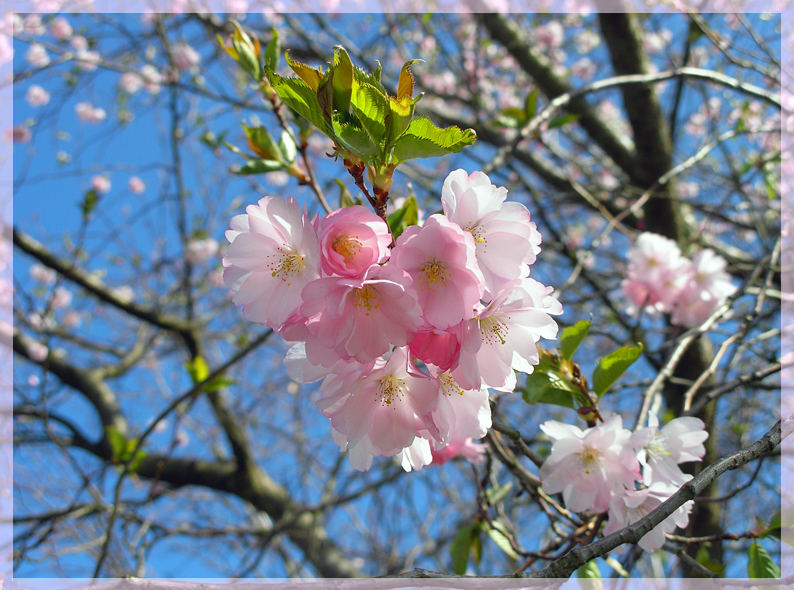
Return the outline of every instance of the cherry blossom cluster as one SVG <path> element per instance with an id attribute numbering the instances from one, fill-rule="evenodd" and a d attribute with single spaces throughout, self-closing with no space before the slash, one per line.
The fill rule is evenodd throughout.
<path id="1" fill-rule="evenodd" d="M 698 326 L 711 316 L 736 289 L 731 283 L 729 275 L 725 271 L 726 261 L 709 249 L 697 252 L 692 259 L 685 258 L 674 241 L 657 234 L 646 232 L 640 235 L 628 254 L 628 275 L 622 284 L 624 292 L 635 307 L 647 307 L 652 312 L 670 313 L 673 324 L 689 327 Z"/>
<path id="2" fill-rule="evenodd" d="M 675 418 L 659 429 L 658 417 L 651 413 L 648 427 L 632 432 L 625 428 L 619 415 L 611 415 L 604 422 L 583 431 L 578 427 L 555 421 L 547 421 L 540 427 L 553 441 L 551 453 L 539 470 L 543 490 L 549 494 L 562 493 L 566 508 L 574 512 L 608 513 L 608 520 L 603 529 L 605 537 L 639 520 L 664 502 L 693 477 L 680 469 L 679 464 L 701 459 L 705 453 L 703 443 L 708 436 L 700 419 L 692 417 Z M 687 525 L 693 502 L 689 500 L 639 540 L 639 544 L 645 551 L 655 551 L 664 544 L 664 535 Z"/>
<path id="3" fill-rule="evenodd" d="M 318 408 L 331 420 L 335 442 L 348 451 L 353 467 L 368 470 L 374 456 L 397 456 L 407 471 L 459 455 L 477 461 L 483 448 L 473 440 L 482 438 L 491 424 L 488 388 L 511 392 L 516 386 L 515 370 L 530 373 L 539 361 L 536 342 L 541 338 L 556 338 L 557 324 L 551 316 L 563 312 L 551 289 L 528 276 L 540 248 L 541 236 L 523 204 L 506 201 L 507 189 L 493 185 L 485 173 L 455 170 L 442 183 L 443 214 L 430 215 L 421 225 L 408 226 L 394 243 L 386 222 L 363 206 L 351 206 L 311 220 L 294 199 L 265 197 L 234 218 L 226 235 L 230 243 L 223 260 L 225 282 L 247 319 L 270 326 L 293 344 L 285 361 L 289 376 L 300 383 L 322 380 Z"/>

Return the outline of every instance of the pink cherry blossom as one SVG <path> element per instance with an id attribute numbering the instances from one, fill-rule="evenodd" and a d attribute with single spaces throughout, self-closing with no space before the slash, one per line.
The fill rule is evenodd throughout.
<path id="1" fill-rule="evenodd" d="M 657 311 L 669 312 L 682 286 L 688 279 L 689 261 L 683 257 L 675 242 L 658 234 L 643 232 L 637 239 L 628 254 L 629 265 L 627 279 L 623 281 L 623 289 L 632 304 L 637 307 L 647 306 Z"/>
<path id="2" fill-rule="evenodd" d="M 43 284 L 51 284 L 55 282 L 57 276 L 55 271 L 40 264 L 35 264 L 30 267 L 29 274 L 35 280 Z"/>
<path id="3" fill-rule="evenodd" d="M 39 14 L 33 13 L 25 16 L 23 23 L 25 33 L 35 36 L 43 35 L 46 31 Z"/>
<path id="4" fill-rule="evenodd" d="M 50 33 L 54 38 L 60 41 L 67 39 L 73 34 L 73 30 L 67 19 L 59 16 L 52 20 L 49 27 Z"/>
<path id="5" fill-rule="evenodd" d="M 32 85 L 27 90 L 25 98 L 27 103 L 32 107 L 36 107 L 43 106 L 49 103 L 50 99 L 50 94 L 42 87 L 38 85 Z"/>
<path id="6" fill-rule="evenodd" d="M 368 454 L 394 456 L 412 444 L 417 434 L 432 426 L 431 414 L 438 402 L 438 390 L 435 380 L 409 372 L 407 348 L 395 348 L 388 360 L 376 359 L 371 370 L 330 376 L 325 379 L 320 389 L 322 397 L 318 402 L 318 407 L 331 421 L 333 428 L 348 447 L 354 447 L 364 441 Z"/>
<path id="7" fill-rule="evenodd" d="M 134 176 L 129 179 L 128 183 L 128 187 L 130 191 L 136 194 L 142 194 L 145 190 L 145 184 L 138 176 Z"/>
<path id="8" fill-rule="evenodd" d="M 57 287 L 54 291 L 53 296 L 51 300 L 51 307 L 54 309 L 61 309 L 69 306 L 72 300 L 72 293 L 64 287 Z"/>
<path id="9" fill-rule="evenodd" d="M 144 88 L 151 94 L 155 94 L 159 93 L 161 85 L 164 80 L 163 76 L 152 64 L 146 64 L 140 68 L 140 73 L 143 78 Z"/>
<path id="10" fill-rule="evenodd" d="M 553 440 L 552 452 L 539 470 L 543 490 L 550 494 L 562 492 L 566 508 L 574 512 L 605 512 L 609 507 L 613 494 L 623 494 L 625 489 L 632 489 L 639 476 L 639 466 L 636 456 L 628 442 L 631 433 L 623 428 L 620 416 L 614 415 L 601 424 L 583 431 L 575 426 L 555 421 L 544 422 L 539 428 Z"/>
<path id="11" fill-rule="evenodd" d="M 487 445 L 480 443 L 476 443 L 470 436 L 461 440 L 456 439 L 446 446 L 442 448 L 432 450 L 433 465 L 442 465 L 451 460 L 459 456 L 474 464 L 478 464 L 483 461 Z"/>
<path id="12" fill-rule="evenodd" d="M 188 44 L 183 42 L 179 42 L 172 49 L 172 58 L 175 66 L 180 69 L 187 70 L 198 65 L 200 62 L 200 57 L 197 51 Z"/>
<path id="13" fill-rule="evenodd" d="M 685 475 L 678 466 L 679 463 L 701 460 L 705 453 L 703 443 L 709 436 L 701 419 L 693 417 L 680 417 L 672 420 L 659 429 L 658 418 L 652 412 L 649 416 L 649 426 L 632 434 L 632 443 L 638 451 L 638 459 L 643 469 L 643 480 L 646 485 L 659 481 L 679 486 L 686 481 Z"/>
<path id="14" fill-rule="evenodd" d="M 30 129 L 25 125 L 19 124 L 21 125 L 15 125 L 6 136 L 13 141 L 19 143 L 25 143 L 29 142 L 32 137 L 32 133 Z"/>
<path id="15" fill-rule="evenodd" d="M 108 176 L 100 174 L 101 175 L 95 175 L 91 180 L 91 187 L 96 191 L 103 194 L 109 192 L 111 189 L 111 182 Z"/>
<path id="16" fill-rule="evenodd" d="M 35 361 L 40 363 L 45 361 L 49 353 L 48 347 L 35 341 L 29 341 L 28 344 L 28 350 L 31 360 Z"/>
<path id="17" fill-rule="evenodd" d="M 104 109 L 96 107 L 87 102 L 80 102 L 75 105 L 75 111 L 78 117 L 82 121 L 95 124 L 102 122 L 107 117 Z"/>
<path id="18" fill-rule="evenodd" d="M 101 60 L 100 54 L 96 51 L 86 49 L 77 51 L 74 58 L 79 69 L 87 72 L 96 70 L 97 66 Z"/>
<path id="19" fill-rule="evenodd" d="M 412 355 L 426 363 L 434 365 L 443 371 L 458 367 L 462 340 L 467 322 L 462 322 L 446 330 L 438 330 L 430 326 L 424 326 L 415 332 L 409 346 Z"/>
<path id="20" fill-rule="evenodd" d="M 382 262 L 388 255 L 392 238 L 387 225 L 382 219 L 364 207 L 358 205 L 336 210 L 321 219 L 318 232 L 321 246 L 323 270 L 330 275 L 336 275 L 346 277 L 362 277 L 372 265 Z"/>
<path id="21" fill-rule="evenodd" d="M 715 312 L 724 301 L 736 291 L 730 280 L 729 276 L 725 271 L 726 261 L 709 249 L 698 252 L 693 258 L 689 270 L 688 279 L 681 289 L 674 303 L 672 311 L 672 323 L 689 327 L 694 327 L 699 325 Z"/>
<path id="22" fill-rule="evenodd" d="M 655 482 L 648 487 L 638 490 L 629 490 L 617 495 L 611 500 L 609 508 L 609 519 L 603 530 L 604 536 L 611 534 L 641 519 L 663 503 L 678 490 L 678 486 L 663 482 Z M 673 532 L 676 527 L 686 527 L 694 502 L 690 500 L 677 509 L 673 513 L 640 539 L 638 544 L 643 550 L 651 552 L 661 548 L 665 540 L 665 534 Z M 686 474 L 683 481 L 692 480 L 692 475 Z"/>
<path id="23" fill-rule="evenodd" d="M 430 441 L 422 437 L 417 436 L 414 440 L 412 444 L 405 448 L 397 454 L 397 458 L 405 471 L 419 470 L 433 461 L 433 454 Z"/>
<path id="24" fill-rule="evenodd" d="M 517 280 L 505 286 L 471 324 L 463 338 L 459 366 L 453 372 L 458 382 L 468 387 L 477 387 L 483 385 L 504 391 L 513 391 L 516 385 L 515 370 L 530 374 L 539 360 L 537 344 L 540 338 L 555 339 L 558 327 L 551 315 L 562 314 L 562 306 L 552 295 L 552 289 L 530 278 Z"/>
<path id="25" fill-rule="evenodd" d="M 84 51 L 88 49 L 88 43 L 87 39 L 83 36 L 79 35 L 74 35 L 70 40 L 70 44 L 75 51 Z"/>
<path id="26" fill-rule="evenodd" d="M 389 351 L 394 346 L 403 346 L 407 344 L 413 331 L 419 326 L 421 311 L 410 290 L 411 278 L 403 271 L 388 264 L 384 267 L 374 265 L 364 278 L 322 278 L 308 284 L 302 291 L 303 304 L 300 309 L 300 315 L 309 318 L 307 324 L 306 351 L 308 359 L 315 364 L 331 366 L 340 358 L 365 363 Z"/>
<path id="27" fill-rule="evenodd" d="M 442 188 L 442 207 L 447 218 L 471 234 L 474 240 L 477 262 L 485 280 L 486 291 L 492 294 L 506 282 L 529 275 L 529 265 L 533 263 L 540 250 L 541 237 L 530 217 L 528 210 L 518 202 L 504 202 L 508 191 L 503 187 L 495 187 L 484 173 L 476 171 L 469 175 L 461 168 L 447 175 Z"/>
<path id="28" fill-rule="evenodd" d="M 36 68 L 41 68 L 45 67 L 50 63 L 50 59 L 44 46 L 34 42 L 29 48 L 26 54 L 26 61 L 32 66 Z"/>
<path id="29" fill-rule="evenodd" d="M 211 259 L 217 255 L 219 250 L 219 246 L 217 241 L 211 238 L 194 238 L 187 243 L 185 250 L 185 258 L 192 264 L 201 264 Z"/>
<path id="30" fill-rule="evenodd" d="M 234 292 L 233 303 L 243 306 L 243 314 L 247 319 L 265 324 L 275 329 L 280 329 L 301 304 L 300 294 L 304 286 L 320 276 L 320 261 L 319 244 L 314 227 L 293 198 L 286 199 L 265 196 L 255 205 L 248 205 L 245 214 L 234 217 L 226 236 L 230 243 L 223 260 L 225 284 Z"/>
<path id="31" fill-rule="evenodd" d="M 406 271 L 413 280 L 413 288 L 423 312 L 424 320 L 432 326 L 444 330 L 459 323 L 463 320 L 472 319 L 484 291 L 482 275 L 476 261 L 473 237 L 442 215 L 436 214 L 428 218 L 422 229 L 415 226 L 408 227 L 399 237 L 392 253 L 390 262 Z"/>
<path id="32" fill-rule="evenodd" d="M 125 92 L 132 95 L 138 92 L 144 86 L 144 79 L 138 72 L 126 72 L 119 78 L 119 87 Z"/>
<path id="33" fill-rule="evenodd" d="M 454 442 L 459 444 L 466 439 L 480 439 L 484 437 L 491 426 L 491 413 L 488 389 L 484 387 L 477 389 L 465 389 L 458 384 L 450 372 L 444 371 L 431 370 L 431 374 L 435 377 L 439 393 L 437 407 L 432 413 L 433 428 L 429 431 L 433 438 L 433 449 L 440 449 Z"/>

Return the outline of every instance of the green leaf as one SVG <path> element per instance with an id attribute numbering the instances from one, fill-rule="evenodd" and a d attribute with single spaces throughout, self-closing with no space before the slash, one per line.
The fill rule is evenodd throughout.
<path id="1" fill-rule="evenodd" d="M 403 206 L 387 217 L 389 228 L 395 241 L 407 227 L 418 224 L 418 206 L 415 198 L 412 194 L 406 200 Z"/>
<path id="2" fill-rule="evenodd" d="M 284 163 L 275 160 L 253 159 L 232 172 L 235 174 L 242 175 L 260 174 L 275 171 L 284 168 Z"/>
<path id="3" fill-rule="evenodd" d="M 282 132 L 279 143 L 279 149 L 286 163 L 292 163 L 295 161 L 297 153 L 297 148 L 291 134 L 285 130 Z"/>
<path id="4" fill-rule="evenodd" d="M 354 85 L 350 105 L 353 113 L 376 146 L 381 142 L 386 130 L 386 118 L 389 111 L 388 101 L 385 95 L 373 85 L 366 83 L 358 83 Z"/>
<path id="5" fill-rule="evenodd" d="M 497 520 L 492 522 L 487 528 L 487 532 L 489 536 L 500 549 L 510 558 L 515 560 L 519 559 L 519 556 L 513 548 L 509 540 L 507 530 L 501 522 Z"/>
<path id="6" fill-rule="evenodd" d="M 322 68 L 313 68 L 304 63 L 293 60 L 292 59 L 287 51 L 285 54 L 285 58 L 289 66 L 299 77 L 313 92 L 317 91 L 323 76 Z M 273 84 L 271 80 L 271 85 Z"/>
<path id="7" fill-rule="evenodd" d="M 242 126 L 246 134 L 249 146 L 260 158 L 267 160 L 278 160 L 281 156 L 281 151 L 278 145 L 263 126 L 249 127 L 243 123 Z"/>
<path id="8" fill-rule="evenodd" d="M 478 526 L 473 530 L 471 538 L 470 547 L 475 561 L 478 566 L 481 564 L 482 554 L 482 543 L 481 528 Z"/>
<path id="9" fill-rule="evenodd" d="M 560 347 L 563 357 L 570 360 L 577 349 L 588 333 L 592 322 L 586 320 L 582 320 L 573 325 L 563 329 L 560 336 Z"/>
<path id="10" fill-rule="evenodd" d="M 496 119 L 495 123 L 503 127 L 512 128 L 516 128 L 522 126 L 526 121 L 526 117 L 524 112 L 521 108 L 515 107 L 509 107 L 501 110 L 500 114 Z"/>
<path id="11" fill-rule="evenodd" d="M 334 180 L 339 188 L 340 189 L 339 204 L 339 208 L 344 208 L 359 204 L 352 196 L 344 183 L 340 179 L 335 178 Z"/>
<path id="12" fill-rule="evenodd" d="M 464 147 L 472 144 L 476 138 L 476 133 L 471 129 L 462 130 L 455 126 L 443 129 L 437 128 L 428 118 L 420 117 L 414 119 L 403 134 L 395 144 L 393 153 L 395 160 L 400 161 L 426 157 L 436 157 L 459 151 Z"/>
<path id="13" fill-rule="evenodd" d="M 778 539 L 781 539 L 781 526 L 782 528 L 781 519 L 781 511 L 779 510 L 770 520 L 765 531 L 760 535 L 761 538 L 765 538 L 769 536 L 772 536 Z"/>
<path id="14" fill-rule="evenodd" d="M 538 93 L 537 89 L 533 89 L 527 96 L 525 100 L 524 112 L 527 120 L 531 118 L 535 115 L 537 108 L 537 103 Z"/>
<path id="15" fill-rule="evenodd" d="M 568 123 L 575 121 L 579 119 L 581 115 L 580 114 L 569 114 L 564 114 L 553 118 L 547 125 L 547 129 L 552 129 L 556 127 L 560 127 Z"/>
<path id="16" fill-rule="evenodd" d="M 513 483 L 509 481 L 504 484 L 498 487 L 489 489 L 486 494 L 488 501 L 490 505 L 494 506 L 502 502 L 507 496 L 512 488 Z"/>
<path id="17" fill-rule="evenodd" d="M 404 98 L 399 100 L 393 97 L 389 97 L 388 102 L 388 113 L 387 117 L 388 135 L 386 145 L 387 150 L 403 135 L 408 128 L 413 118 L 414 111 L 416 100 L 409 98 Z"/>
<path id="18" fill-rule="evenodd" d="M 95 209 L 101 197 L 101 196 L 96 190 L 92 189 L 85 193 L 83 200 L 80 206 L 82 213 L 84 217 L 88 217 Z"/>
<path id="19" fill-rule="evenodd" d="M 347 113 L 349 110 L 353 85 L 353 66 L 347 51 L 341 46 L 334 47 L 334 59 L 332 71 L 333 103 L 334 110 L 341 112 Z"/>
<path id="20" fill-rule="evenodd" d="M 601 579 L 600 571 L 597 564 L 596 559 L 592 559 L 586 563 L 576 570 L 576 574 L 577 578 L 588 579 Z"/>
<path id="21" fill-rule="evenodd" d="M 458 575 L 463 575 L 466 571 L 472 539 L 476 533 L 479 537 L 479 530 L 477 525 L 467 524 L 460 528 L 450 544 L 450 554 L 452 562 L 452 570 Z"/>
<path id="22" fill-rule="evenodd" d="M 531 404 L 543 403 L 557 405 L 573 409 L 575 409 L 574 400 L 575 393 L 578 393 L 577 389 L 555 372 L 539 372 L 537 369 L 527 377 L 526 385 L 519 390 L 522 392 L 522 398 L 526 403 Z"/>
<path id="23" fill-rule="evenodd" d="M 641 356 L 643 348 L 641 344 L 633 346 L 624 346 L 616 350 L 599 360 L 593 374 L 593 390 L 600 398 L 618 378 Z"/>
<path id="24" fill-rule="evenodd" d="M 340 120 L 340 117 L 335 115 L 332 120 L 333 129 L 339 144 L 366 162 L 371 161 L 378 153 L 378 147 L 372 141 L 370 137 L 363 129 L 357 128 L 351 123 L 345 123 Z"/>
<path id="25" fill-rule="evenodd" d="M 768 552 L 759 543 L 755 542 L 748 548 L 748 564 L 747 569 L 749 578 L 780 578 L 780 569 L 774 562 Z"/>
<path id="26" fill-rule="evenodd" d="M 105 427 L 105 432 L 112 451 L 113 458 L 113 462 L 120 462 L 124 461 L 124 457 L 126 450 L 126 440 L 118 430 L 114 426 L 110 425 Z"/>
<path id="27" fill-rule="evenodd" d="M 276 71 L 279 67 L 280 47 L 278 32 L 275 27 L 271 27 L 271 38 L 266 47 L 264 54 L 266 67 L 272 71 Z"/>
<path id="28" fill-rule="evenodd" d="M 278 95 L 281 101 L 303 118 L 307 120 L 327 135 L 333 138 L 333 134 L 330 126 L 324 116 L 317 97 L 316 90 L 314 90 L 302 80 L 295 78 L 285 78 L 268 70 L 267 73 L 270 84 Z"/>
<path id="29" fill-rule="evenodd" d="M 227 377 L 223 375 L 218 375 L 207 383 L 202 389 L 205 393 L 211 393 L 217 391 L 221 389 L 235 384 L 236 381 Z"/>
<path id="30" fill-rule="evenodd" d="M 194 384 L 198 383 L 206 379 L 210 372 L 209 367 L 202 356 L 197 356 L 193 359 L 185 363 L 186 368 Z"/>
<path id="31" fill-rule="evenodd" d="M 415 82 L 413 74 L 410 69 L 413 64 L 423 60 L 416 59 L 406 62 L 402 68 L 399 77 L 397 93 L 397 99 L 401 100 L 405 98 L 411 99 L 413 96 Z"/>

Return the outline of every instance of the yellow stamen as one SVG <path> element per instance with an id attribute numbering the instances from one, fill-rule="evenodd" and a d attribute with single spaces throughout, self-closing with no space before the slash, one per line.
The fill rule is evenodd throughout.
<path id="1" fill-rule="evenodd" d="M 451 374 L 447 371 L 446 371 L 437 377 L 441 391 L 444 395 L 450 396 L 454 393 L 461 395 L 465 393 L 457 384 Z"/>
<path id="2" fill-rule="evenodd" d="M 369 312 L 379 308 L 379 296 L 377 291 L 373 285 L 366 285 L 361 288 L 353 289 L 352 296 L 353 303 L 356 308 L 365 308 L 365 315 L 369 315 Z"/>
<path id="3" fill-rule="evenodd" d="M 391 405 L 395 399 L 399 400 L 403 396 L 405 387 L 405 381 L 392 375 L 382 377 L 378 382 L 378 396 L 385 405 Z"/>
<path id="4" fill-rule="evenodd" d="M 584 446 L 580 456 L 581 462 L 586 474 L 589 474 L 591 468 L 596 467 L 600 465 L 600 456 L 598 450 L 588 446 Z"/>
<path id="5" fill-rule="evenodd" d="M 332 249 L 344 257 L 346 262 L 350 263 L 360 251 L 362 246 L 361 242 L 356 237 L 346 234 L 342 234 L 333 239 Z"/>
<path id="6" fill-rule="evenodd" d="M 271 276 L 281 278 L 289 287 L 291 278 L 300 274 L 305 267 L 305 257 L 300 254 L 295 250 L 279 247 L 276 255 L 267 256 L 265 264 L 266 268 L 271 271 Z"/>
<path id="7" fill-rule="evenodd" d="M 448 274 L 445 264 L 434 257 L 428 260 L 421 268 L 423 274 L 421 279 L 427 289 L 435 290 L 444 285 Z"/>
<path id="8" fill-rule="evenodd" d="M 493 315 L 480 319 L 480 331 L 482 339 L 487 343 L 493 345 L 497 343 L 497 341 L 503 345 L 506 344 L 506 340 L 509 330 L 508 326 L 498 317 Z"/>

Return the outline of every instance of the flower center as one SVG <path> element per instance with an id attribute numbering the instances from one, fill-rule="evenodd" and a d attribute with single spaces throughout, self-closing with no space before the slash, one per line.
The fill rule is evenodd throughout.
<path id="1" fill-rule="evenodd" d="M 498 342 L 504 345 L 509 331 L 507 324 L 494 314 L 485 318 L 480 318 L 480 331 L 482 339 L 488 344 L 493 345 Z"/>
<path id="2" fill-rule="evenodd" d="M 405 380 L 399 378 L 392 375 L 388 375 L 378 380 L 378 396 L 385 405 L 391 405 L 394 400 L 402 397 L 405 390 Z"/>
<path id="3" fill-rule="evenodd" d="M 666 456 L 673 456 L 670 452 L 665 449 L 665 439 L 657 434 L 654 438 L 645 448 L 647 454 L 650 459 L 657 461 Z"/>
<path id="4" fill-rule="evenodd" d="M 437 377 L 441 392 L 445 395 L 450 396 L 454 394 L 463 395 L 464 391 L 457 384 L 449 371 L 446 371 Z"/>
<path id="5" fill-rule="evenodd" d="M 332 249 L 339 254 L 342 255 L 346 262 L 351 262 L 360 251 L 362 246 L 361 242 L 355 237 L 348 234 L 342 234 L 335 237 L 332 244 Z"/>
<path id="6" fill-rule="evenodd" d="M 435 290 L 444 285 L 447 278 L 448 272 L 444 263 L 433 257 L 423 264 L 421 268 L 423 275 L 422 277 L 426 287 L 431 290 Z"/>
<path id="7" fill-rule="evenodd" d="M 352 300 L 355 307 L 360 309 L 362 308 L 366 310 L 364 315 L 369 315 L 369 312 L 379 308 L 379 298 L 377 290 L 371 285 L 366 285 L 362 287 L 353 289 L 352 296 Z"/>
<path id="8" fill-rule="evenodd" d="M 305 267 L 305 257 L 294 250 L 279 247 L 277 255 L 266 257 L 266 266 L 271 272 L 272 277 L 278 277 L 289 286 L 291 278 L 300 274 Z"/>
<path id="9" fill-rule="evenodd" d="M 581 463 L 585 473 L 589 474 L 591 469 L 600 465 L 600 456 L 598 450 L 592 447 L 584 446 L 580 456 Z"/>
<path id="10" fill-rule="evenodd" d="M 479 224 L 472 224 L 463 228 L 464 230 L 469 232 L 473 237 L 475 243 L 480 244 L 487 245 L 486 230 Z"/>

